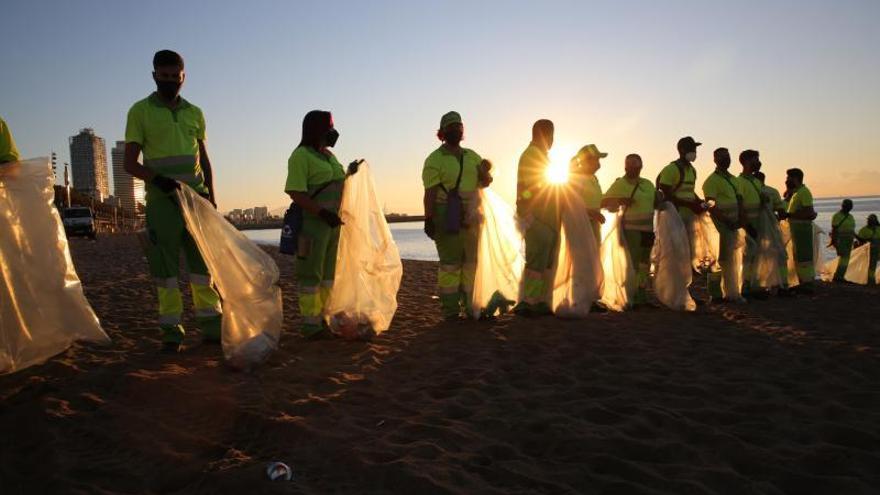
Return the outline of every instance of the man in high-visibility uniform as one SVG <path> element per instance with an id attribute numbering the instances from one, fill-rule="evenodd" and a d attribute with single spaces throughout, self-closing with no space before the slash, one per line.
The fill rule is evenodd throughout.
<path id="1" fill-rule="evenodd" d="M 633 299 L 634 307 L 647 304 L 647 288 L 649 277 L 651 253 L 655 239 L 653 223 L 654 213 L 658 198 L 655 186 L 651 181 L 641 178 L 642 160 L 638 154 L 629 154 L 625 160 L 625 176 L 618 178 L 605 193 L 601 204 L 604 209 L 615 210 L 623 206 L 624 211 L 622 228 L 631 263 L 636 267 L 638 284 L 636 293 Z"/>
<path id="2" fill-rule="evenodd" d="M 7 163 L 19 161 L 21 158 L 10 130 L 5 121 L 0 117 L 0 165 Z"/>
<path id="3" fill-rule="evenodd" d="M 690 135 L 680 139 L 676 145 L 680 157 L 663 168 L 657 179 L 658 188 L 663 194 L 664 199 L 671 202 L 675 205 L 688 232 L 691 249 L 693 253 L 695 239 L 694 234 L 694 226 L 695 216 L 704 212 L 705 208 L 704 202 L 695 194 L 695 187 L 697 176 L 696 170 L 692 164 L 697 158 L 697 149 L 702 143 L 696 142 Z"/>
<path id="4" fill-rule="evenodd" d="M 867 285 L 876 285 L 876 272 L 878 261 L 880 257 L 880 222 L 878 222 L 878 217 L 874 214 L 870 214 L 867 219 L 867 225 L 858 231 L 857 237 L 860 243 L 870 243 L 868 278 Z"/>
<path id="5" fill-rule="evenodd" d="M 216 206 L 213 188 L 213 175 L 205 144 L 205 119 L 200 109 L 178 95 L 185 78 L 184 65 L 181 55 L 169 50 L 156 52 L 153 61 L 153 77 L 158 90 L 134 104 L 128 113 L 125 135 L 125 170 L 146 183 L 146 225 L 149 238 L 147 256 L 150 272 L 156 282 L 159 305 L 159 323 L 163 344 L 170 350 L 178 350 L 185 334 L 181 321 L 183 306 L 178 280 L 180 250 L 185 254 L 197 324 L 207 342 L 220 342 L 222 309 L 219 296 L 213 288 L 210 274 L 194 241 L 188 233 L 176 197 L 176 190 L 183 184 L 192 188 Z M 143 165 L 137 162 L 143 152 Z"/>
<path id="6" fill-rule="evenodd" d="M 746 233 L 746 243 L 743 256 L 742 277 L 743 281 L 742 294 L 745 298 L 766 299 L 767 294 L 758 287 L 757 278 L 757 260 L 759 221 L 761 212 L 766 200 L 762 191 L 763 187 L 761 183 L 753 174 L 759 169 L 759 152 L 755 150 L 746 150 L 740 153 L 739 160 L 743 170 L 736 179 L 741 183 L 742 204 L 745 216 L 743 225 Z"/>
<path id="7" fill-rule="evenodd" d="M 558 253 L 561 230 L 559 199 L 559 191 L 551 186 L 547 177 L 547 171 L 550 161 L 548 153 L 552 146 L 554 135 L 554 125 L 550 120 L 542 119 L 534 123 L 531 142 L 519 159 L 517 181 L 517 215 L 524 230 L 524 237 L 526 248 L 526 260 L 523 278 L 523 290 L 522 299 L 514 309 L 515 313 L 524 316 L 539 316 L 553 313 L 547 301 L 549 297 L 547 280 L 552 280 L 554 261 Z"/>
<path id="8" fill-rule="evenodd" d="M 488 172 L 489 163 L 472 150 L 460 146 L 463 136 L 463 123 L 459 112 L 451 111 L 442 116 L 437 134 L 442 144 L 427 157 L 424 163 L 422 175 L 424 189 L 425 234 L 435 242 L 439 257 L 438 284 L 442 314 L 448 320 L 456 320 L 469 314 L 468 309 L 472 296 L 475 273 L 479 227 L 473 211 L 477 206 L 477 187 L 487 187 L 491 181 Z M 461 210 L 457 211 L 457 206 L 451 205 L 453 213 L 458 212 L 458 216 L 450 224 L 450 196 L 454 197 L 456 191 L 461 200 Z"/>
<path id="9" fill-rule="evenodd" d="M 708 288 L 711 302 L 716 303 L 725 301 L 722 285 L 727 288 L 736 287 L 735 281 L 739 267 L 736 266 L 734 257 L 739 231 L 744 221 L 744 212 L 742 203 L 742 184 L 729 171 L 731 160 L 729 152 L 726 148 L 719 148 L 714 151 L 715 171 L 707 177 L 703 184 L 702 189 L 707 202 L 715 202 L 708 211 L 720 236 L 718 263 L 721 271 L 714 270 L 710 272 Z M 728 293 L 726 302 L 742 302 L 741 298 L 735 297 Z"/>
<path id="10" fill-rule="evenodd" d="M 580 194 L 582 195 L 589 219 L 597 244 L 601 244 L 601 226 L 606 221 L 600 210 L 603 197 L 602 189 L 598 179 L 595 174 L 601 168 L 600 159 L 607 157 L 607 153 L 600 152 L 595 144 L 590 144 L 581 148 L 572 160 L 572 173 L 571 180 Z"/>
<path id="11" fill-rule="evenodd" d="M 809 294 L 813 292 L 813 284 L 815 279 L 814 236 L 812 223 L 817 215 L 814 209 L 812 193 L 803 182 L 804 176 L 803 171 L 797 168 L 787 170 L 786 184 L 789 195 L 789 202 L 787 210 L 787 216 L 790 222 L 792 240 L 798 278 L 801 284 L 795 289 L 800 292 Z"/>
<path id="12" fill-rule="evenodd" d="M 773 228 L 779 229 L 778 221 L 787 218 L 787 206 L 780 193 L 777 189 L 766 184 L 766 178 L 764 173 L 759 170 L 753 174 L 762 183 L 762 191 L 765 198 L 771 209 L 776 215 L 776 224 Z M 791 295 L 788 286 L 788 268 L 787 264 L 788 256 L 783 248 L 780 254 L 778 273 L 779 273 L 780 286 L 777 295 L 785 297 Z M 778 232 L 781 239 L 782 234 L 781 230 Z"/>
<path id="13" fill-rule="evenodd" d="M 833 282 L 844 282 L 855 237 L 855 219 L 850 213 L 853 207 L 853 202 L 849 199 L 844 199 L 841 205 L 841 209 L 832 217 L 832 228 L 830 236 L 830 240 L 831 246 L 835 247 L 839 260 L 837 268 L 833 277 Z"/>

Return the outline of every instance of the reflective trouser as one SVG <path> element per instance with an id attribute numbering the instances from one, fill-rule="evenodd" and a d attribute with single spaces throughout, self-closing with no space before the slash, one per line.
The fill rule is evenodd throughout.
<path id="1" fill-rule="evenodd" d="M 339 227 L 333 228 L 315 215 L 304 211 L 302 229 L 298 236 L 298 251 L 295 263 L 295 273 L 297 280 L 299 295 L 299 308 L 303 321 L 300 333 L 307 338 L 321 331 L 324 306 L 329 298 L 333 286 L 340 231 Z"/>
<path id="2" fill-rule="evenodd" d="M 757 278 L 757 263 L 758 239 L 751 237 L 746 230 L 745 239 L 745 244 L 742 261 L 742 294 L 746 295 L 759 285 Z M 755 232 L 760 232 L 755 221 L 751 225 Z"/>
<path id="3" fill-rule="evenodd" d="M 713 298 L 720 298 L 731 295 L 726 292 L 736 291 L 737 268 L 734 255 L 736 250 L 737 238 L 739 233 L 738 229 L 731 229 L 724 224 L 714 219 L 712 220 L 719 234 L 719 245 L 718 264 L 720 271 L 713 271 L 709 273 L 708 287 L 709 295 Z M 729 290 L 722 290 L 722 286 Z"/>
<path id="4" fill-rule="evenodd" d="M 552 280 L 551 272 L 554 265 L 555 257 L 558 253 L 558 243 L 560 239 L 560 231 L 559 224 L 543 221 L 535 218 L 527 228 L 524 237 L 526 253 L 526 260 L 523 281 L 523 298 L 525 303 L 532 305 L 542 302 L 546 302 L 548 298 L 547 289 L 547 280 Z"/>
<path id="5" fill-rule="evenodd" d="M 183 308 L 182 296 L 178 282 L 180 253 L 183 249 L 187 268 L 197 323 L 206 338 L 220 339 L 222 313 L 219 294 L 212 287 L 211 277 L 197 246 L 187 230 L 175 196 L 171 196 L 152 190 L 147 196 L 146 207 L 146 222 L 149 239 L 147 250 L 147 256 L 150 272 L 156 282 L 159 304 L 159 322 L 165 342 L 181 342 L 185 333 L 180 325 Z"/>
<path id="6" fill-rule="evenodd" d="M 631 261 L 636 269 L 638 286 L 634 300 L 634 304 L 643 304 L 647 302 L 647 295 L 646 290 L 649 278 L 651 252 L 653 247 L 655 237 L 653 232 L 624 229 L 624 235 L 627 245 L 627 250 Z"/>
<path id="7" fill-rule="evenodd" d="M 479 225 L 472 225 L 463 227 L 456 233 L 447 232 L 445 227 L 447 207 L 445 203 L 436 203 L 434 212 L 435 242 L 439 258 L 438 281 L 438 288 L 442 312 L 445 317 L 453 317 L 458 315 L 463 311 L 467 312 L 472 296 L 475 275 Z"/>
<path id="8" fill-rule="evenodd" d="M 836 241 L 836 251 L 839 258 L 839 262 L 833 278 L 836 281 L 843 281 L 847 270 L 853 245 L 854 237 L 854 233 L 847 233 L 842 235 L 838 233 Z"/>
<path id="9" fill-rule="evenodd" d="M 813 227 L 811 221 L 797 221 L 793 220 L 790 222 L 791 234 L 798 278 L 801 284 L 806 284 L 814 282 L 815 278 L 815 270 L 814 251 L 813 247 L 814 237 Z"/>

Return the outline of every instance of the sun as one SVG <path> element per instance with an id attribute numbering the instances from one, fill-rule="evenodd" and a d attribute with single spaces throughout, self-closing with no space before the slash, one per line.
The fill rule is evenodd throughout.
<path id="1" fill-rule="evenodd" d="M 546 179 L 550 184 L 559 185 L 567 183 L 569 179 L 570 160 L 576 152 L 576 148 L 571 146 L 561 145 L 555 145 L 549 152 L 550 162 L 546 170 Z"/>

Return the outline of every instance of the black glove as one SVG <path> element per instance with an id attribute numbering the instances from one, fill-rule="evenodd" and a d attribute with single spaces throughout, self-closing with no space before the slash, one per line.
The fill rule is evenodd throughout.
<path id="1" fill-rule="evenodd" d="M 322 209 L 318 213 L 319 218 L 329 225 L 330 227 L 334 228 L 338 227 L 343 224 L 343 223 L 339 216 L 335 213 L 326 209 Z"/>
<path id="2" fill-rule="evenodd" d="M 151 184 L 155 186 L 165 193 L 170 193 L 176 190 L 180 190 L 180 183 L 170 178 L 158 175 L 151 180 Z"/>
<path id="3" fill-rule="evenodd" d="M 758 235 L 756 228 L 750 225 L 749 225 L 745 227 L 746 232 L 751 238 L 756 239 L 757 239 Z"/>
<path id="4" fill-rule="evenodd" d="M 364 162 L 364 159 L 357 159 L 348 164 L 347 175 L 353 175 L 358 172 L 359 166 L 360 164 Z"/>
<path id="5" fill-rule="evenodd" d="M 435 226 L 433 222 L 432 218 L 425 218 L 424 223 L 424 232 L 432 241 L 435 237 Z"/>

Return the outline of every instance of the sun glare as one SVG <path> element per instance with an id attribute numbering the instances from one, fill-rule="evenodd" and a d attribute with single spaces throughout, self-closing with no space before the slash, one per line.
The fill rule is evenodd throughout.
<path id="1" fill-rule="evenodd" d="M 575 148 L 568 146 L 560 146 L 556 145 L 549 151 L 550 163 L 546 170 L 546 176 L 549 183 L 557 185 L 567 183 L 569 178 L 570 159 L 576 152 Z"/>

